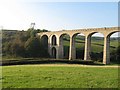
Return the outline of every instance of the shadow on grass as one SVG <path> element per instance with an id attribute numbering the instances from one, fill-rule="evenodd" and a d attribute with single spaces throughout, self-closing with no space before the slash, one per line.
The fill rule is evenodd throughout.
<path id="1" fill-rule="evenodd" d="M 24 58 L 22 59 L 14 59 L 2 60 L 2 62 L 0 62 L 0 66 L 16 65 L 20 65 L 31 64 L 75 64 L 90 65 L 94 65 L 92 66 L 96 65 L 99 66 L 103 66 L 105 65 L 101 63 L 103 62 L 96 62 L 92 60 L 82 60 L 78 59 L 74 60 L 62 59 L 48 59 L 50 58 L 46 59 L 42 58 L 43 59 L 37 58 Z M 110 65 L 117 65 L 117 63 L 113 62 L 115 63 L 111 63 Z"/>

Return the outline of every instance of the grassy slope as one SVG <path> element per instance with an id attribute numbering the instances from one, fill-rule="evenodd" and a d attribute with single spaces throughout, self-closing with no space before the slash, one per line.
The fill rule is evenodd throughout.
<path id="1" fill-rule="evenodd" d="M 116 68 L 110 68 L 96 67 L 98 68 L 92 67 L 84 67 L 68 66 L 70 67 L 64 66 L 48 66 L 30 65 L 25 65 L 27 66 L 21 65 L 23 66 L 4 66 L 3 69 L 3 88 L 38 88 L 38 87 L 41 88 L 117 88 L 118 84 L 118 69 Z"/>
<path id="2" fill-rule="evenodd" d="M 98 53 L 103 51 L 103 47 L 104 43 L 102 39 L 98 40 L 92 39 L 91 43 L 92 51 L 94 52 L 98 52 Z M 114 40 L 110 41 L 110 49 L 111 51 L 116 50 L 116 49 L 118 46 L 118 40 Z M 74 43 L 76 44 L 76 48 L 84 48 L 84 43 L 85 41 L 84 40 L 80 40 L 78 37 L 76 40 L 78 42 Z M 65 46 L 69 46 L 69 41 L 65 41 L 64 39 L 64 44 Z M 81 36 L 81 38 L 82 38 L 82 37 Z"/>

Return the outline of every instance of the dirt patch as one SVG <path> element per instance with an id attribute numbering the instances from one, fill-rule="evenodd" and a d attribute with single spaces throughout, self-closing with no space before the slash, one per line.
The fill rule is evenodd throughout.
<path id="1" fill-rule="evenodd" d="M 109 66 L 105 65 L 103 66 L 91 65 L 86 65 L 74 64 L 38 64 L 34 65 L 23 65 L 26 66 L 53 66 L 51 67 L 55 66 L 59 66 L 63 67 L 61 66 L 70 67 L 98 67 L 105 68 L 103 67 L 112 68 L 120 68 L 120 66 L 117 65 L 113 66 Z M 15 65 L 18 66 L 20 65 Z M 21 66 L 23 66 L 22 64 Z"/>

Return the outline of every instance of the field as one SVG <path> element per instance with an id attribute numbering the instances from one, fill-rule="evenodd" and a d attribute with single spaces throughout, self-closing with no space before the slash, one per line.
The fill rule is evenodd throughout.
<path id="1" fill-rule="evenodd" d="M 102 39 L 100 37 L 100 40 L 98 40 L 92 39 L 91 44 L 91 46 L 92 50 L 91 48 L 92 52 L 97 52 L 98 53 L 103 51 L 103 49 L 104 43 Z M 79 48 L 80 49 L 84 48 L 85 41 L 84 40 L 76 39 L 76 43 L 75 43 L 77 50 Z M 111 40 L 110 43 L 110 49 L 111 51 L 116 50 L 116 49 L 118 46 L 118 40 Z M 69 41 L 65 41 L 64 39 L 64 44 L 65 46 L 69 46 Z M 98 48 L 99 48 L 99 49 L 98 50 Z"/>
<path id="2" fill-rule="evenodd" d="M 89 66 L 73 65 L 63 64 L 65 65 L 44 64 L 46 65 L 40 64 L 42 65 L 26 65 L 8 66 L 3 66 L 3 74 L 2 72 L 3 78 L 2 76 L 3 84 L 3 88 L 118 88 L 118 68 L 116 67 L 107 67 L 103 66 L 95 67 Z"/>

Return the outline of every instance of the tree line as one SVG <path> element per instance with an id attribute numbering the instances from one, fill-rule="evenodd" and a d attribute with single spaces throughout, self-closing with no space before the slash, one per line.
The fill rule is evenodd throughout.
<path id="1" fill-rule="evenodd" d="M 24 58 L 31 57 L 49 57 L 49 55 L 46 49 L 42 43 L 41 42 L 39 38 L 39 37 L 36 36 L 36 33 L 42 32 L 46 32 L 49 30 L 42 29 L 44 30 L 36 29 L 36 30 L 31 28 L 26 31 L 17 31 L 17 32 L 13 34 L 5 33 L 3 30 L 2 37 L 2 55 L 4 56 L 19 57 L 26 57 Z"/>

